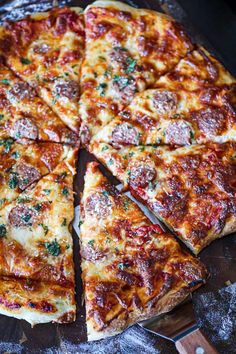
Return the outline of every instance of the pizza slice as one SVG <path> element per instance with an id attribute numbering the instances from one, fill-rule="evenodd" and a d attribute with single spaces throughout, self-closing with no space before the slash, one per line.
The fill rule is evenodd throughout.
<path id="1" fill-rule="evenodd" d="M 46 13 L 39 13 L 31 15 L 17 22 L 7 22 L 1 36 L 0 47 L 2 54 L 5 58 L 8 65 L 22 78 L 32 86 L 37 89 L 38 93 L 45 101 L 72 130 L 78 132 L 80 121 L 78 115 L 78 103 L 80 91 L 79 83 L 80 73 L 80 69 L 84 54 L 85 37 L 82 10 L 79 8 L 55 8 Z"/>
<path id="2" fill-rule="evenodd" d="M 11 139 L 7 139 L 5 140 L 0 140 L 0 209 L 6 204 L 17 198 L 23 191 L 34 184 L 44 176 L 52 171 L 62 160 L 66 159 L 67 155 L 71 153 L 72 150 L 68 146 L 54 143 L 36 143 L 28 145 L 23 145 L 15 142 Z"/>
<path id="3" fill-rule="evenodd" d="M 172 18 L 154 11 L 134 8 L 126 4 L 116 1 L 97 1 L 85 9 L 86 53 L 82 68 L 81 82 L 82 92 L 80 103 L 80 115 L 82 119 L 81 136 L 84 143 L 88 143 L 90 139 L 100 128 L 106 124 L 131 101 L 136 92 L 142 91 L 149 85 L 153 84 L 157 77 L 173 68 L 178 62 L 183 57 L 192 49 L 192 44 L 183 30 Z"/>
<path id="4" fill-rule="evenodd" d="M 129 147 L 117 149 L 106 143 L 95 143 L 91 147 L 91 152 L 110 169 L 112 173 L 130 189 L 134 196 L 139 198 L 153 211 L 155 215 L 167 224 L 196 255 L 213 240 L 236 231 L 236 202 L 235 198 L 236 188 L 236 142 L 229 142 L 222 144 L 211 143 L 204 145 L 194 145 L 178 148 L 174 150 L 166 146 L 158 147 Z"/>
<path id="5" fill-rule="evenodd" d="M 62 323 L 70 322 L 75 319 L 76 309 L 74 294 L 73 244 L 70 227 L 74 214 L 73 181 L 76 150 L 71 150 L 66 159 L 59 164 L 51 173 L 41 179 L 33 189 L 25 191 L 17 200 L 7 204 L 0 211 L 0 313 L 26 320 L 32 324 L 43 323 L 52 321 Z"/>
<path id="6" fill-rule="evenodd" d="M 4 65 L 0 63 L 0 139 L 12 137 L 12 138 L 20 140 L 34 140 L 60 142 L 74 145 L 77 144 L 79 139 L 76 133 L 69 129 L 57 115 L 46 105 L 42 99 L 37 96 L 36 91 L 25 82 L 20 79 L 10 70 Z"/>
<path id="7" fill-rule="evenodd" d="M 173 72 L 163 76 L 157 81 L 155 89 L 148 89 L 136 95 L 129 105 L 114 119 L 101 130 L 97 134 L 93 139 L 101 142 L 108 143 L 116 147 L 120 147 L 131 144 L 136 145 L 158 145 L 162 144 L 177 145 L 187 145 L 212 141 L 220 143 L 231 140 L 236 140 L 236 81 L 231 76 L 221 65 L 218 61 L 201 49 L 190 54 L 186 58 L 182 59 Z"/>
<path id="8" fill-rule="evenodd" d="M 200 90 L 205 92 L 205 101 L 209 103 L 214 96 L 216 96 L 219 89 L 234 86 L 235 88 L 236 81 L 234 77 L 228 72 L 220 62 L 203 47 L 200 47 L 189 53 L 183 58 L 178 63 L 172 70 L 158 79 L 155 85 L 157 87 L 163 87 L 184 89 L 190 91 L 195 91 Z"/>
<path id="9" fill-rule="evenodd" d="M 81 214 L 80 229 L 82 265 L 82 276 L 85 292 L 86 317 L 88 340 L 95 340 L 114 335 L 136 322 L 168 311 L 183 300 L 191 292 L 202 284 L 206 278 L 206 271 L 200 261 L 181 249 L 179 245 L 171 235 L 165 232 L 157 225 L 153 225 L 150 221 L 132 200 L 118 192 L 99 171 L 97 164 L 93 162 L 88 165 L 85 177 L 85 185 L 81 205 Z"/>

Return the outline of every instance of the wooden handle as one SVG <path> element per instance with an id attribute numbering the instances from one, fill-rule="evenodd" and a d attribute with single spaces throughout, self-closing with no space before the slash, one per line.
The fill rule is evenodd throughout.
<path id="1" fill-rule="evenodd" d="M 187 335 L 175 343 L 177 349 L 180 354 L 218 354 L 218 353 L 215 348 L 211 345 L 203 334 L 200 330 L 201 329 L 197 329 L 197 330 Z"/>

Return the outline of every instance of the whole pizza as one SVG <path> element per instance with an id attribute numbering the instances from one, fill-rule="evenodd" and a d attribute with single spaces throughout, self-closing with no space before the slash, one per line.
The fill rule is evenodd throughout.
<path id="1" fill-rule="evenodd" d="M 73 256 L 81 259 L 88 340 L 94 340 L 117 334 L 134 323 L 171 310 L 208 279 L 208 270 L 191 252 L 196 255 L 213 240 L 236 231 L 236 80 L 206 49 L 193 43 L 182 26 L 169 16 L 148 9 L 138 9 L 117 1 L 98 1 L 85 8 L 55 8 L 46 13 L 38 13 L 15 22 L 5 22 L 0 31 L 0 313 L 27 321 L 33 325 L 46 322 L 69 323 L 76 319 L 75 282 Z M 101 171 L 97 162 L 87 164 L 80 206 L 80 254 L 73 254 L 72 223 L 74 216 L 74 197 L 76 188 L 73 184 L 74 175 L 82 170 L 77 161 L 79 147 L 87 149 L 99 161 L 124 185 L 121 191 L 111 184 Z M 127 190 L 160 219 L 160 224 L 153 224 L 135 202 L 126 195 Z"/>

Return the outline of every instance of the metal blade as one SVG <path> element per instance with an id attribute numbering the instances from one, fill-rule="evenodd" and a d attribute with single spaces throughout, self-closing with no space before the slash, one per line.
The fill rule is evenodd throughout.
<path id="1" fill-rule="evenodd" d="M 192 300 L 190 296 L 183 302 L 174 309 L 168 313 L 140 322 L 139 321 L 139 325 L 151 332 L 159 335 L 167 339 L 174 341 L 174 342 L 195 330 L 198 328 L 195 318 L 193 308 Z"/>

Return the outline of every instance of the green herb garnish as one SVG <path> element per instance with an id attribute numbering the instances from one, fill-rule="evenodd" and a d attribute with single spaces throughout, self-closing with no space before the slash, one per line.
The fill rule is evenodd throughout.
<path id="1" fill-rule="evenodd" d="M 27 65 L 32 63 L 31 62 L 29 59 L 21 57 L 20 60 L 23 65 Z"/>
<path id="2" fill-rule="evenodd" d="M 95 240 L 94 242 L 94 240 L 90 240 L 88 243 L 92 248 L 94 245 Z"/>
<path id="3" fill-rule="evenodd" d="M 6 226 L 3 224 L 1 224 L 0 227 L 0 237 L 2 237 L 6 236 L 7 230 L 6 231 Z"/>
<path id="4" fill-rule="evenodd" d="M 9 179 L 8 185 L 10 189 L 13 189 L 17 187 L 19 183 L 19 181 L 16 173 L 12 173 Z"/>
<path id="5" fill-rule="evenodd" d="M 135 60 L 131 58 L 127 58 L 127 61 L 126 62 L 128 66 L 126 70 L 124 71 L 128 74 L 129 74 L 133 72 L 134 72 L 136 64 L 137 64 L 136 60 Z"/>
<path id="6" fill-rule="evenodd" d="M 45 242 L 45 248 L 47 249 L 48 253 L 49 253 L 54 256 L 58 256 L 61 252 L 61 250 L 60 246 L 57 241 L 56 238 L 54 241 L 50 243 L 51 242 Z"/>
<path id="7" fill-rule="evenodd" d="M 0 145 L 3 146 L 4 146 L 4 151 L 7 153 L 10 151 L 11 147 L 14 142 L 13 139 L 7 139 L 5 140 L 0 140 Z"/>

